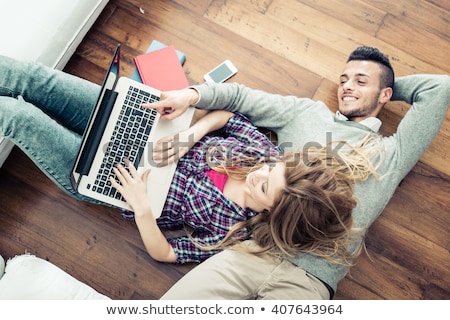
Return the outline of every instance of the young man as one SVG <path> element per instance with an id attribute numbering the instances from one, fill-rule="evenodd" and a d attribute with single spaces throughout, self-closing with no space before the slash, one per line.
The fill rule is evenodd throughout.
<path id="1" fill-rule="evenodd" d="M 415 75 L 398 78 L 394 81 L 394 73 L 387 57 L 374 48 L 360 47 L 351 53 L 340 77 L 340 84 L 338 89 L 339 111 L 333 114 L 324 103 L 304 98 L 275 95 L 251 89 L 239 84 L 204 84 L 187 89 L 164 93 L 161 101 L 151 105 L 168 119 L 174 118 L 191 105 L 201 109 L 221 109 L 246 114 L 256 126 L 268 128 L 277 134 L 279 144 L 285 149 L 302 149 L 316 143 L 325 144 L 331 140 L 343 139 L 357 146 L 368 134 L 376 136 L 383 155 L 382 161 L 377 171 L 380 179 L 371 178 L 356 185 L 354 190 L 358 203 L 353 213 L 355 226 L 366 230 L 382 212 L 399 183 L 418 161 L 438 132 L 448 108 L 450 96 L 450 77 L 446 75 Z M 330 263 L 320 257 L 305 253 L 291 259 L 280 259 L 268 256 L 257 256 L 233 250 L 225 250 L 195 268 L 171 288 L 162 298 L 168 299 L 328 299 L 332 297 L 340 280 L 347 274 L 349 268 Z M 377 117 L 382 108 L 390 99 L 408 102 L 411 107 L 392 136 L 383 137 L 377 133 L 382 123 Z M 254 245 L 250 239 L 248 246 Z"/>

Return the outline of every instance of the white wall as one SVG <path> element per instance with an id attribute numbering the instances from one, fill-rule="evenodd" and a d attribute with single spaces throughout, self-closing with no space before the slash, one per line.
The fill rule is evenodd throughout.
<path id="1" fill-rule="evenodd" d="M 73 54 L 75 50 L 106 4 L 109 0 L 0 0 L 0 54 L 10 56 L 17 59 L 38 61 L 53 68 L 62 69 Z M 12 143 L 6 140 L 0 134 L 0 168 L 12 148 Z"/>

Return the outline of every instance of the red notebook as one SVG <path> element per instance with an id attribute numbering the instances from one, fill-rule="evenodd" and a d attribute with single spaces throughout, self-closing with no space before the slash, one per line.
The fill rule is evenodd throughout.
<path id="1" fill-rule="evenodd" d="M 134 58 L 135 63 L 143 83 L 147 85 L 162 91 L 174 90 L 186 88 L 189 84 L 175 49 L 174 46 L 167 46 L 167 47 L 143 54 L 139 55 Z"/>

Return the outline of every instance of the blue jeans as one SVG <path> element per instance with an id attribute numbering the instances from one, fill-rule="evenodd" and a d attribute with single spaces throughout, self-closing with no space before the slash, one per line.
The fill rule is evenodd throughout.
<path id="1" fill-rule="evenodd" d="M 70 173 L 80 145 L 82 136 L 92 109 L 96 102 L 100 90 L 99 86 L 82 79 L 47 67 L 37 63 L 23 62 L 0 56 L 0 133 L 15 144 L 55 183 L 68 194 L 82 200 L 94 201 L 77 193 L 70 184 Z"/>

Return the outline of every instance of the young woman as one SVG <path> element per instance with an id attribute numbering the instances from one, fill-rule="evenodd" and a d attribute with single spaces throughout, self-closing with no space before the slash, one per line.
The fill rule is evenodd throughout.
<path id="1" fill-rule="evenodd" d="M 118 180 L 111 178 L 112 185 L 122 194 L 133 209 L 136 222 L 146 248 L 153 258 L 160 261 L 181 263 L 202 261 L 217 252 L 199 248 L 196 244 L 212 245 L 221 240 L 232 226 L 239 222 L 246 221 L 264 210 L 270 209 L 276 196 L 284 185 L 283 169 L 281 165 L 275 166 L 264 165 L 260 168 L 249 167 L 242 161 L 248 159 L 262 161 L 279 155 L 279 149 L 271 143 L 267 137 L 256 129 L 244 116 L 223 111 L 215 111 L 206 115 L 178 137 L 180 141 L 193 137 L 195 144 L 190 151 L 186 148 L 180 151 L 180 157 L 161 216 L 155 220 L 149 206 L 146 188 L 147 180 L 150 171 L 146 171 L 140 178 L 136 170 L 130 163 L 126 162 L 127 168 L 119 165 L 115 171 Z M 242 180 L 234 174 L 221 172 L 217 168 L 230 159 L 240 160 L 240 167 L 247 171 L 246 179 Z M 189 235 L 166 239 L 159 228 L 168 229 L 181 229 L 186 226 L 194 230 Z M 205 134 L 222 127 L 219 135 L 204 136 Z"/>
<path id="2" fill-rule="evenodd" d="M 356 149 L 344 158 L 344 154 L 338 159 L 327 153 L 327 148 L 312 149 L 306 154 L 299 153 L 282 156 L 277 148 L 243 116 L 225 111 L 212 111 L 184 133 L 182 137 L 193 136 L 197 142 L 190 151 L 182 150 L 180 159 L 162 215 L 155 220 L 150 208 L 146 188 L 149 170 L 140 177 L 130 162 L 127 169 L 119 165 L 115 171 L 117 180 L 111 177 L 112 185 L 120 191 L 134 211 L 136 222 L 146 248 L 153 258 L 160 261 L 181 263 L 204 260 L 223 248 L 236 244 L 252 235 L 261 248 L 252 253 L 280 253 L 293 256 L 299 251 L 312 251 L 337 263 L 347 264 L 351 257 L 346 249 L 353 236 L 351 213 L 356 204 L 352 191 L 353 182 L 365 179 L 373 171 L 366 155 L 356 154 Z M 167 239 L 159 228 L 181 228 L 186 225 L 193 230 L 189 235 Z M 224 124 L 221 133 L 226 137 L 210 136 L 200 137 Z M 357 163 L 355 159 L 366 159 Z"/>

